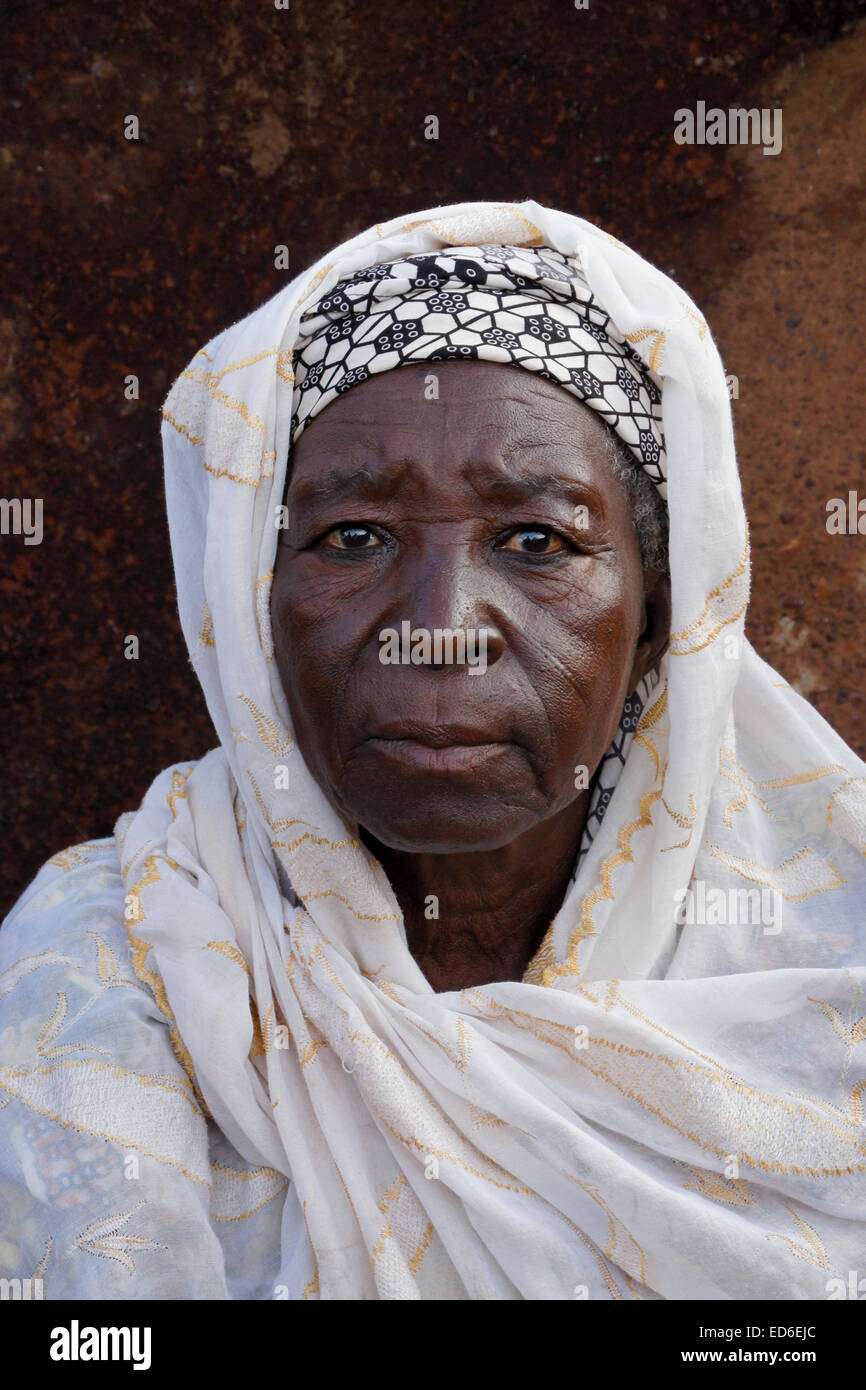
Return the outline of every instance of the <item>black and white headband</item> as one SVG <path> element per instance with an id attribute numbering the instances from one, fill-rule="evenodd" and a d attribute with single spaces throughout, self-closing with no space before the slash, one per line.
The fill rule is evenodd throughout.
<path id="1" fill-rule="evenodd" d="M 659 388 L 646 366 L 596 301 L 579 266 L 554 249 L 505 246 L 464 247 L 414 256 L 361 270 L 329 290 L 303 314 L 293 356 L 295 375 L 291 435 L 293 444 L 310 421 L 333 400 L 372 375 L 412 362 L 478 359 L 519 365 L 563 387 L 597 413 L 629 448 L 657 485 L 665 483 L 665 463 Z"/>

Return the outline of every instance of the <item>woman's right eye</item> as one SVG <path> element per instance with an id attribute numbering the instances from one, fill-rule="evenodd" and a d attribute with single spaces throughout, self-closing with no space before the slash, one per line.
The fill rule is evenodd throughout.
<path id="1" fill-rule="evenodd" d="M 381 547 L 383 543 L 381 539 L 369 526 L 357 523 L 346 523 L 333 528 L 321 540 L 320 544 L 328 548 L 346 551 L 357 551 L 374 549 Z"/>

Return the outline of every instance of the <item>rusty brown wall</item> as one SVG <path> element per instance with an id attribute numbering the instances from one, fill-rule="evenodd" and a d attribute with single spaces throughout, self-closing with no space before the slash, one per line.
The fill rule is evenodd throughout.
<path id="1" fill-rule="evenodd" d="M 293 273 L 366 224 L 419 208 L 460 199 L 536 199 L 597 221 L 677 277 L 707 314 L 729 372 L 740 382 L 734 418 L 753 540 L 754 592 L 748 632 L 760 652 L 800 689 L 859 752 L 866 752 L 863 645 L 864 537 L 826 534 L 826 499 L 866 488 L 864 432 L 866 41 L 862 4 L 705 3 L 653 5 L 591 0 L 584 11 L 563 0 L 480 2 L 293 0 L 285 11 L 264 0 L 127 4 L 13 5 L 1 62 L 4 298 L 0 314 L 0 427 L 3 439 L 2 495 L 44 499 L 43 544 L 0 536 L 5 716 L 0 726 L 4 812 L 0 906 L 5 910 L 46 857 L 69 843 L 106 834 L 168 762 L 199 756 L 215 741 L 178 628 L 162 498 L 158 411 L 170 382 L 204 340 L 282 287 L 272 249 L 286 242 Z M 759 148 L 676 146 L 672 113 L 701 99 L 710 105 L 783 107 L 783 152 L 764 158 Z M 124 635 L 140 637 L 140 660 L 124 660 Z M 124 400 L 124 377 L 140 377 L 140 400 Z M 140 139 L 124 139 L 124 116 L 139 116 Z M 426 116 L 439 117 L 439 140 L 424 139 Z"/>

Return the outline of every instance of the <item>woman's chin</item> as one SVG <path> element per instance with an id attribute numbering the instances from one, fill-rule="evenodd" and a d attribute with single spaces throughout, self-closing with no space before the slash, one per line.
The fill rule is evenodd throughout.
<path id="1" fill-rule="evenodd" d="M 426 798 L 423 805 L 402 803 L 396 797 L 387 805 L 368 806 L 352 816 L 365 832 L 381 844 L 393 850 L 413 854 L 437 853 L 441 854 L 483 852 L 503 848 L 531 828 L 541 817 L 538 810 L 485 802 L 474 798 L 464 803 L 455 803 L 453 796 L 440 804 L 436 799 Z"/>
<path id="2" fill-rule="evenodd" d="M 406 748 L 406 741 L 378 742 L 366 742 L 342 767 L 336 799 L 344 814 L 389 848 L 412 853 L 440 853 L 485 851 L 506 846 L 550 813 L 549 798 L 538 782 L 525 754 L 511 744 L 432 748 L 416 745 Z"/>

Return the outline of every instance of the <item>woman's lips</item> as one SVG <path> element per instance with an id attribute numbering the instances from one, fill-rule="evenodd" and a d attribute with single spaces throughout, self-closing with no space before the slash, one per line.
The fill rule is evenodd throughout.
<path id="1" fill-rule="evenodd" d="M 439 718 L 433 721 L 403 716 L 392 720 L 378 719 L 368 735 L 369 741 L 411 741 L 432 748 L 442 748 L 460 745 L 473 746 L 510 742 L 510 736 L 501 719 L 482 719 L 476 724 L 465 723 L 457 719 Z"/>
<path id="2" fill-rule="evenodd" d="M 435 745 L 410 737 L 372 737 L 366 741 L 378 752 L 403 767 L 426 772 L 473 772 L 482 764 L 513 749 L 514 745 L 509 742 L 487 741 L 439 743 Z"/>

